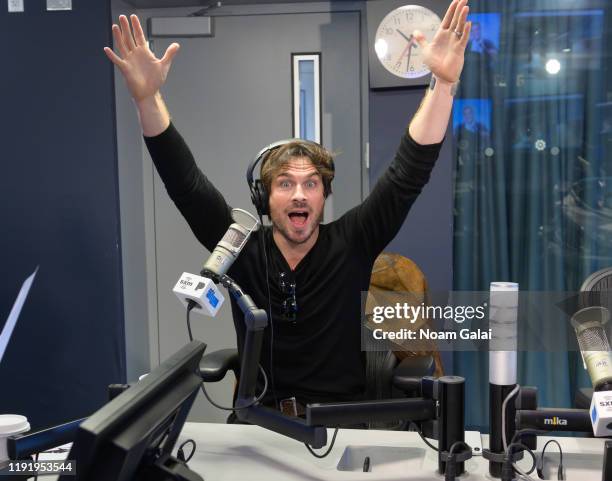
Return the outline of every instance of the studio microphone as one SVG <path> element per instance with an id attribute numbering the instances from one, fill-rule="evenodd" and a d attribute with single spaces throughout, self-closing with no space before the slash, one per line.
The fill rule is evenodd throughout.
<path id="1" fill-rule="evenodd" d="M 246 244 L 251 234 L 259 228 L 259 220 L 246 211 L 241 209 L 232 209 L 232 218 L 235 222 L 230 225 L 226 233 L 214 249 L 211 255 L 205 263 L 201 272 L 202 276 L 214 278 L 219 278 L 225 275 Z"/>
<path id="2" fill-rule="evenodd" d="M 246 244 L 251 234 L 259 228 L 260 224 L 258 220 L 246 210 L 232 209 L 232 219 L 234 220 L 205 263 L 199 275 L 184 272 L 172 290 L 186 308 L 190 306 L 191 302 L 195 303 L 194 310 L 202 314 L 214 317 L 223 304 L 225 298 L 216 284 L 223 275 L 225 275 Z"/>
<path id="3" fill-rule="evenodd" d="M 575 331 L 584 366 L 588 373 L 593 386 L 593 394 L 590 409 L 591 422 L 595 436 L 612 436 L 612 357 L 610 351 L 610 345 L 604 327 L 608 323 L 610 315 L 607 308 L 599 306 L 593 306 L 581 309 L 572 316 L 571 323 Z"/>
<path id="4" fill-rule="evenodd" d="M 505 436 L 508 443 L 515 431 L 514 420 L 514 399 L 509 403 L 504 417 L 505 427 L 502 422 L 502 407 L 504 399 L 513 391 L 517 383 L 517 318 L 519 299 L 519 284 L 510 282 L 491 282 L 490 287 L 489 319 L 492 337 L 489 343 L 489 418 L 490 428 L 489 451 L 494 454 L 501 454 L 505 452 L 502 433 L 505 428 Z M 489 472 L 494 477 L 501 477 L 502 463 L 491 459 L 489 465 Z"/>

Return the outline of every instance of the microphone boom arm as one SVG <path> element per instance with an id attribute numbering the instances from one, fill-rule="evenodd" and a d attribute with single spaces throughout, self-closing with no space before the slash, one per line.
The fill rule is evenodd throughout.
<path id="1" fill-rule="evenodd" d="M 241 364 L 236 403 L 236 407 L 246 406 L 253 403 L 256 398 L 256 388 L 260 355 L 264 331 L 268 324 L 268 317 L 266 311 L 257 307 L 251 297 L 227 274 L 220 277 L 216 276 L 212 280 L 221 283 L 228 291 L 234 299 L 244 315 L 244 319 L 246 330 L 246 336 L 241 357 Z M 309 426 L 303 419 L 287 416 L 277 411 L 261 405 L 255 405 L 244 409 L 240 409 L 235 412 L 239 420 L 260 426 L 291 438 L 308 444 L 315 448 L 319 448 L 325 446 L 327 442 L 327 429 L 323 426 Z"/>
<path id="2" fill-rule="evenodd" d="M 237 397 L 235 403 L 236 407 L 250 406 L 235 411 L 238 419 L 264 428 L 307 444 L 316 449 L 327 445 L 327 429 L 325 425 L 338 425 L 366 420 L 381 421 L 400 419 L 432 422 L 436 427 L 435 438 L 439 440 L 438 469 L 440 473 L 446 472 L 446 464 L 452 459 L 456 476 L 464 472 L 464 462 L 471 457 L 471 450 L 465 451 L 464 435 L 464 379 L 456 376 L 444 376 L 437 379 L 425 377 L 421 380 L 421 397 L 416 398 L 315 404 L 308 404 L 306 420 L 286 415 L 278 411 L 253 402 L 256 398 L 257 379 L 264 331 L 268 324 L 268 316 L 265 310 L 258 308 L 254 302 L 232 278 L 225 274 L 209 278 L 225 287 L 236 302 L 244 315 L 246 335 L 243 347 Z M 464 448 L 451 454 L 451 449 L 456 442 L 462 443 Z"/>

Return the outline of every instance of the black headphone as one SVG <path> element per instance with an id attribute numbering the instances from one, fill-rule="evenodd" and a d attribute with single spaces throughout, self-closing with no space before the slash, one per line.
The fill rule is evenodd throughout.
<path id="1" fill-rule="evenodd" d="M 253 173 L 256 167 L 259 162 L 264 162 L 271 153 L 273 151 L 291 142 L 298 142 L 306 144 L 311 144 L 321 149 L 321 145 L 312 141 L 295 138 L 277 141 L 264 147 L 250 163 L 247 169 L 246 177 L 251 193 L 251 199 L 257 211 L 260 216 L 270 215 L 269 208 L 269 195 L 261 179 L 253 180 Z M 327 197 L 331 192 L 331 180 L 324 183 L 324 196 Z M 335 166 L 332 158 L 329 167 L 334 174 Z"/>

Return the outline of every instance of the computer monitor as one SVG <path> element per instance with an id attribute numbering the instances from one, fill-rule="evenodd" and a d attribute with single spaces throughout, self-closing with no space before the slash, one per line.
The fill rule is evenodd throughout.
<path id="1" fill-rule="evenodd" d="M 76 460 L 76 476 L 64 474 L 59 481 L 89 481 L 176 480 L 202 481 L 201 477 L 188 469 L 184 464 L 172 457 L 171 453 L 202 382 L 199 372 L 199 364 L 206 347 L 203 342 L 193 341 L 164 362 L 143 379 L 129 388 L 84 421 L 79 427 L 68 460 Z"/>

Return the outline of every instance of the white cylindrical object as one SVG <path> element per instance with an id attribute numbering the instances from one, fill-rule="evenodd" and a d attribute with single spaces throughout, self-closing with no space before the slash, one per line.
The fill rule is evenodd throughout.
<path id="1" fill-rule="evenodd" d="M 8 460 L 7 443 L 7 437 L 23 433 L 30 430 L 30 424 L 25 416 L 6 414 L 4 415 L 0 415 L 0 464 Z"/>
<path id="2" fill-rule="evenodd" d="M 490 286 L 489 325 L 491 332 L 491 338 L 489 342 L 489 418 L 490 432 L 489 445 L 492 453 L 499 454 L 505 452 L 505 446 L 504 439 L 511 439 L 515 428 L 514 417 L 514 402 L 507 406 L 505 416 L 502 415 L 504 399 L 515 389 L 517 377 L 517 336 L 518 284 L 507 282 L 493 282 Z M 489 472 L 493 477 L 500 478 L 502 471 L 502 463 L 497 461 L 489 460 Z"/>
<path id="3" fill-rule="evenodd" d="M 489 381 L 491 384 L 502 385 L 512 385 L 516 384 L 517 374 L 517 351 L 489 351 Z"/>
<path id="4" fill-rule="evenodd" d="M 489 311 L 490 327 L 492 331 L 492 337 L 490 341 L 489 358 L 489 383 L 499 385 L 511 385 L 516 384 L 517 374 L 517 320 L 519 284 L 510 282 L 492 282 L 490 286 L 490 302 Z"/>

